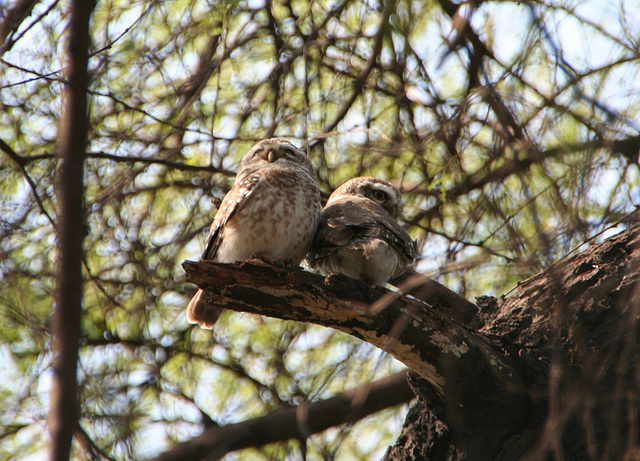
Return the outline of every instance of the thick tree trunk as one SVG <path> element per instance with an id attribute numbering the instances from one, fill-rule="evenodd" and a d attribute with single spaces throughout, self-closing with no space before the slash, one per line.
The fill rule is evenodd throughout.
<path id="1" fill-rule="evenodd" d="M 508 297 L 480 299 L 477 332 L 492 337 L 497 348 L 508 352 L 521 371 L 533 405 L 528 424 L 514 433 L 494 458 L 506 460 L 527 459 L 602 460 L 637 459 L 639 404 L 638 319 L 640 309 L 640 224 L 634 223 L 625 231 L 581 253 L 569 256 L 540 274 L 525 281 Z M 451 434 L 458 423 L 449 419 L 444 408 L 452 403 L 448 395 L 442 399 L 434 393 L 431 384 L 424 380 L 414 380 L 412 384 L 421 398 L 408 415 L 402 435 L 387 454 L 386 460 L 417 459 L 443 460 L 460 458 L 464 450 Z"/>
<path id="2" fill-rule="evenodd" d="M 188 280 L 217 295 L 221 305 L 232 310 L 252 312 L 290 320 L 307 321 L 345 331 L 390 352 L 415 372 L 410 382 L 420 399 L 408 415 L 403 433 L 387 455 L 387 459 L 428 459 L 513 460 L 527 455 L 532 459 L 543 459 L 552 452 L 556 459 L 618 459 L 637 437 L 637 386 L 634 380 L 638 305 L 637 283 L 640 276 L 640 225 L 634 223 L 630 228 L 583 253 L 573 255 L 519 285 L 510 297 L 480 299 L 477 307 L 430 280 L 425 291 L 415 287 L 417 278 L 405 280 L 413 297 L 370 288 L 344 276 L 334 275 L 324 278 L 307 272 L 282 269 L 256 262 L 229 265 L 206 262 L 184 262 Z"/>

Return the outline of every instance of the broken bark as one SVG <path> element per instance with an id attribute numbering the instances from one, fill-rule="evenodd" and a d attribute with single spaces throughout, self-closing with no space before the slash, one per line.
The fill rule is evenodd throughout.
<path id="1" fill-rule="evenodd" d="M 508 355 L 495 348 L 486 337 L 470 330 L 441 312 L 451 307 L 442 305 L 443 300 L 451 300 L 451 292 L 433 281 L 425 298 L 431 299 L 435 308 L 422 301 L 409 297 L 402 297 L 383 289 L 375 289 L 340 274 L 334 274 L 326 278 L 312 273 L 275 267 L 257 260 L 234 264 L 223 264 L 206 261 L 184 263 L 188 280 L 214 295 L 220 306 L 238 311 L 256 313 L 284 319 L 310 322 L 344 331 L 389 352 L 430 383 L 438 396 L 447 396 L 445 410 L 449 419 L 457 421 L 450 429 L 456 441 L 470 453 L 495 453 L 512 433 L 528 420 L 529 402 L 524 390 L 520 371 Z M 465 301 L 459 305 L 467 309 L 469 303 Z"/>

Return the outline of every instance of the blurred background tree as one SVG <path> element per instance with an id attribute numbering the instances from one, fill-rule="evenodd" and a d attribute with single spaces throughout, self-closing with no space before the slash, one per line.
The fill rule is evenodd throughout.
<path id="1" fill-rule="evenodd" d="M 89 147 L 85 167 L 86 218 L 84 304 L 79 372 L 83 443 L 75 445 L 74 458 L 92 455 L 106 459 L 147 459 L 201 432 L 206 425 L 241 421 L 308 400 L 323 399 L 401 369 L 402 365 L 365 343 L 321 327 L 227 312 L 212 333 L 187 324 L 184 310 L 196 287 L 183 283 L 182 261 L 199 257 L 215 208 L 211 197 L 221 198 L 231 185 L 240 158 L 255 141 L 272 136 L 284 137 L 308 150 L 325 195 L 352 176 L 371 175 L 390 180 L 405 192 L 405 225 L 419 245 L 418 269 L 472 300 L 479 295 L 501 295 L 579 245 L 610 235 L 609 228 L 639 203 L 638 150 L 640 135 L 640 11 L 632 0 L 451 3 L 447 0 L 341 1 L 99 0 L 91 24 Z M 45 426 L 52 378 L 49 327 L 55 284 L 56 161 L 68 4 L 57 0 L 0 1 L 0 192 L 0 368 L 0 458 L 5 459 L 41 459 L 47 442 Z M 400 432 L 405 406 L 312 437 L 306 442 L 308 459 L 377 459 Z M 301 455 L 298 441 L 228 455 L 228 459 L 296 459 Z"/>

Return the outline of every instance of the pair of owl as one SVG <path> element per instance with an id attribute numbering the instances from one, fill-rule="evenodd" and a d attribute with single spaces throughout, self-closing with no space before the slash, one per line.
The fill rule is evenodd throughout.
<path id="1" fill-rule="evenodd" d="M 412 264 L 416 254 L 416 244 L 395 219 L 401 212 L 402 194 L 388 182 L 373 177 L 359 177 L 347 181 L 332 193 L 323 210 L 314 169 L 307 155 L 284 139 L 273 138 L 260 141 L 243 156 L 233 188 L 225 196 L 213 221 L 203 254 L 202 259 L 225 263 L 235 262 L 255 257 L 296 268 L 305 257 L 309 266 L 320 270 L 324 275 L 340 272 L 373 286 L 385 284 L 389 279 L 400 275 Z M 222 311 L 206 291 L 198 290 L 187 307 L 187 318 L 190 323 L 197 323 L 204 328 L 211 328 Z"/>

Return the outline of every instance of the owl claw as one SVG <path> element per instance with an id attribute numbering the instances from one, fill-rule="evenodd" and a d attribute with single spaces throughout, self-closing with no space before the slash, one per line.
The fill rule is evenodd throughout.
<path id="1" fill-rule="evenodd" d="M 264 255 L 252 255 L 250 259 L 256 259 L 268 264 L 274 266 L 281 268 L 285 268 L 293 266 L 293 260 L 290 258 L 281 261 L 269 257 Z"/>

